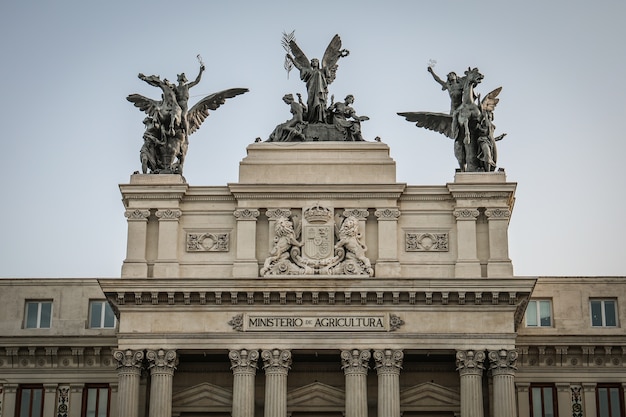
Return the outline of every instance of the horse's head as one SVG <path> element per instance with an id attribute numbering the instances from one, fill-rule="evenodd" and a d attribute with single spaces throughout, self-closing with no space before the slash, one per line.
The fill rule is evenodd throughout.
<path id="1" fill-rule="evenodd" d="M 467 68 L 469 69 L 464 72 L 468 84 L 472 85 L 476 85 L 480 83 L 484 77 L 482 73 L 477 69 L 479 68 Z"/>

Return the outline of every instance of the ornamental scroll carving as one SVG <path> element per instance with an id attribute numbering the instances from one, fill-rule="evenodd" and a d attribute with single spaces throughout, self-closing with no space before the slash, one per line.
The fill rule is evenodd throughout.
<path id="1" fill-rule="evenodd" d="M 375 367 L 378 374 L 391 374 L 398 375 L 402 368 L 402 364 L 404 355 L 402 350 L 384 349 L 386 350 L 375 350 L 373 356 L 376 363 Z"/>
<path id="2" fill-rule="evenodd" d="M 244 220 L 252 221 L 256 221 L 260 213 L 259 210 L 253 209 L 239 209 L 232 212 L 235 217 L 237 221 L 246 221 Z"/>
<path id="3" fill-rule="evenodd" d="M 492 219 L 509 219 L 511 215 L 511 211 L 509 209 L 495 208 L 493 209 L 489 209 L 485 210 L 485 214 L 487 218 Z"/>
<path id="4" fill-rule="evenodd" d="M 229 353 L 229 358 L 231 362 L 231 369 L 235 375 L 241 374 L 256 375 L 257 363 L 259 357 L 259 353 L 255 350 L 249 351 L 245 349 L 239 350 L 231 350 Z"/>
<path id="5" fill-rule="evenodd" d="M 379 209 L 375 211 L 375 216 L 377 217 L 378 221 L 395 221 L 399 218 L 400 214 L 400 210 L 393 208 L 386 208 L 384 209 Z"/>
<path id="6" fill-rule="evenodd" d="M 175 209 L 166 209 L 162 210 L 159 210 L 155 213 L 156 217 L 160 220 L 177 220 L 181 217 L 182 213 L 181 210 Z"/>
<path id="7" fill-rule="evenodd" d="M 161 349 L 157 350 L 148 350 L 146 353 L 146 357 L 150 363 L 149 367 L 151 374 L 158 372 L 172 373 L 176 368 L 178 362 L 177 355 L 175 350 L 168 350 Z"/>
<path id="8" fill-rule="evenodd" d="M 290 350 L 284 350 L 274 349 L 272 350 L 263 350 L 261 355 L 264 363 L 263 367 L 267 375 L 268 374 L 275 374 L 286 375 L 289 369 L 292 362 L 292 358 Z"/>
<path id="9" fill-rule="evenodd" d="M 302 217 L 290 214 L 292 210 L 284 209 L 268 211 L 268 218 L 274 222 L 274 235 L 272 248 L 260 271 L 260 276 L 291 275 L 337 275 L 374 276 L 370 260 L 366 257 L 367 247 L 362 240 L 360 221 L 366 219 L 369 212 L 364 209 L 346 209 L 343 216 L 334 216 L 334 209 L 318 205 L 302 209 Z"/>
<path id="10" fill-rule="evenodd" d="M 229 251 L 229 245 L 230 237 L 229 233 L 218 233 L 207 232 L 203 233 L 187 233 L 186 246 L 187 252 L 225 252 Z"/>
<path id="11" fill-rule="evenodd" d="M 128 349 L 124 351 L 122 350 L 117 350 L 113 352 L 113 357 L 118 363 L 118 368 L 132 368 L 141 369 L 144 356 L 143 351 L 135 351 Z"/>
<path id="12" fill-rule="evenodd" d="M 484 368 L 483 363 L 485 359 L 485 353 L 482 351 L 467 350 L 465 351 L 457 351 L 456 356 L 456 363 L 457 369 L 461 375 L 482 375 L 483 370 Z"/>
<path id="13" fill-rule="evenodd" d="M 518 352 L 515 350 L 511 350 L 502 349 L 494 351 L 489 351 L 488 356 L 490 363 L 490 369 L 493 375 L 504 374 L 513 374 L 516 369 L 516 363 L 518 356 Z"/>
<path id="14" fill-rule="evenodd" d="M 479 215 L 479 211 L 476 209 L 456 209 L 458 210 L 454 210 L 453 215 L 456 217 L 457 221 L 462 220 L 476 220 L 476 219 Z"/>
<path id="15" fill-rule="evenodd" d="M 405 233 L 405 250 L 408 252 L 425 252 L 429 251 L 436 252 L 445 252 L 449 250 L 449 233 L 431 232 L 419 232 L 411 231 Z"/>
<path id="16" fill-rule="evenodd" d="M 341 352 L 342 368 L 344 371 L 345 375 L 366 375 L 368 371 L 369 367 L 369 361 L 371 357 L 371 354 L 369 350 L 362 350 L 355 349 L 351 350 L 344 350 Z"/>
<path id="17" fill-rule="evenodd" d="M 133 210 L 129 210 L 125 211 L 124 215 L 130 221 L 143 221 L 147 220 L 150 214 L 149 210 L 144 210 L 137 209 Z"/>

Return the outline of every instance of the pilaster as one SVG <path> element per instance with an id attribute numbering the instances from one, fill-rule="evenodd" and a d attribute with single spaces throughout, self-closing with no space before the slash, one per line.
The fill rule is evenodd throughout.
<path id="1" fill-rule="evenodd" d="M 378 416 L 400 417 L 400 398 L 399 377 L 403 359 L 403 352 L 400 350 L 384 349 L 386 350 L 375 350 L 373 355 L 378 376 Z"/>
<path id="2" fill-rule="evenodd" d="M 489 241 L 489 258 L 487 266 L 487 277 L 508 277 L 513 276 L 513 270 L 512 263 L 509 257 L 508 248 L 508 228 L 511 212 L 506 206 L 499 208 L 489 208 L 485 210 L 485 215 L 488 219 Z"/>
<path id="3" fill-rule="evenodd" d="M 84 383 L 70 384 L 69 403 L 69 417 L 81 417 L 81 406 L 84 387 Z M 110 413 L 110 415 L 115 415 L 113 414 Z M 113 401 L 110 402 L 113 404 Z"/>
<path id="4" fill-rule="evenodd" d="M 376 263 L 377 276 L 396 277 L 400 276 L 400 264 L 398 258 L 398 219 L 401 213 L 398 208 L 378 208 L 375 212 L 378 222 L 378 259 Z"/>
<path id="5" fill-rule="evenodd" d="M 57 384 L 43 384 L 44 390 L 44 397 L 43 402 L 44 406 L 43 413 L 43 417 L 55 417 L 56 405 Z"/>
<path id="6" fill-rule="evenodd" d="M 6 416 L 11 417 L 15 415 L 17 395 L 18 384 L 2 384 L 3 397 L 2 408 L 2 414 L 0 414 L 0 417 L 4 417 Z"/>
<path id="7" fill-rule="evenodd" d="M 457 351 L 456 356 L 456 365 L 460 375 L 460 383 L 461 417 L 484 417 L 483 400 L 482 386 L 483 364 L 485 357 L 484 351 L 466 350 L 464 351 Z"/>
<path id="8" fill-rule="evenodd" d="M 236 234 L 237 238 L 236 247 L 236 259 L 233 264 L 233 276 L 239 278 L 259 277 L 259 266 L 256 257 L 256 224 L 259 213 L 258 209 L 236 209 L 233 214 L 237 221 Z"/>
<path id="9" fill-rule="evenodd" d="M 177 364 L 177 358 L 176 351 L 159 349 L 160 350 L 147 350 L 146 357 L 149 363 L 149 367 L 151 379 L 150 391 L 149 417 L 171 417 L 172 407 L 172 384 L 174 371 Z"/>
<path id="10" fill-rule="evenodd" d="M 139 388 L 142 366 L 144 355 L 143 351 L 134 351 L 130 350 L 118 350 L 113 352 L 113 357 L 118 363 L 117 372 L 118 370 L 118 385 L 119 389 L 118 398 L 118 411 L 120 416 L 131 417 L 139 417 Z"/>
<path id="11" fill-rule="evenodd" d="M 287 417 L 287 377 L 291 362 L 291 352 L 287 350 L 272 349 L 274 350 L 264 350 L 262 353 L 262 358 L 264 362 L 264 368 L 266 376 L 265 400 L 264 417 Z"/>
<path id="12" fill-rule="evenodd" d="M 557 401 L 558 417 L 572 417 L 572 393 L 571 388 L 569 383 L 556 383 Z"/>
<path id="13" fill-rule="evenodd" d="M 477 253 L 477 242 L 476 221 L 479 215 L 479 211 L 475 208 L 457 208 L 453 213 L 456 219 L 457 239 L 457 261 L 455 267 L 455 277 L 461 278 L 481 277 L 481 268 Z"/>
<path id="14" fill-rule="evenodd" d="M 530 383 L 516 383 L 517 396 L 518 412 L 518 417 L 530 417 Z"/>
<path id="15" fill-rule="evenodd" d="M 175 278 L 179 276 L 178 249 L 178 240 L 179 219 L 182 214 L 181 210 L 168 208 L 157 210 L 155 214 L 158 219 L 158 243 L 157 258 L 154 264 L 154 278 Z"/>
<path id="16" fill-rule="evenodd" d="M 582 383 L 583 390 L 583 394 L 584 414 L 585 417 L 597 417 L 596 404 L 596 383 Z"/>
<path id="17" fill-rule="evenodd" d="M 126 210 L 124 215 L 127 219 L 128 226 L 127 245 L 127 254 L 122 266 L 122 278 L 144 278 L 148 276 L 148 269 L 146 259 L 147 229 L 147 224 L 150 211 L 142 209 Z"/>
<path id="18" fill-rule="evenodd" d="M 345 404 L 345 417 L 367 417 L 368 413 L 367 398 L 367 376 L 371 354 L 369 350 L 363 350 L 353 349 L 351 350 L 345 350 L 341 351 L 342 369 L 344 370 L 346 391 Z"/>
<path id="19" fill-rule="evenodd" d="M 259 353 L 255 350 L 249 351 L 245 349 L 239 350 L 231 350 L 229 353 L 229 358 L 231 362 L 231 369 L 233 373 L 233 394 L 232 417 L 254 417 L 255 401 L 255 378 Z"/>
<path id="20" fill-rule="evenodd" d="M 513 350 L 500 349 L 500 350 L 489 351 L 488 356 L 490 363 L 490 368 L 493 381 L 493 407 L 494 415 L 499 416 L 515 416 L 516 412 L 515 386 L 514 377 L 515 379 L 516 362 L 518 355 L 517 351 Z"/>

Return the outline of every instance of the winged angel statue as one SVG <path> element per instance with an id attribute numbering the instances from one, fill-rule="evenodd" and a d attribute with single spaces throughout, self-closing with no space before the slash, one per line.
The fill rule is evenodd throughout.
<path id="1" fill-rule="evenodd" d="M 491 172 L 495 170 L 497 159 L 497 151 L 495 142 L 501 140 L 506 134 L 494 137 L 493 112 L 499 100 L 498 96 L 503 88 L 499 87 L 489 93 L 481 100 L 480 95 L 475 95 L 474 88 L 482 81 L 483 76 L 477 68 L 468 68 L 463 77 L 459 77 L 453 72 L 449 73 L 445 82 L 435 75 L 430 66 L 429 71 L 438 83 L 442 85 L 442 90 L 448 90 L 452 102 L 450 114 L 427 112 L 403 112 L 397 114 L 404 117 L 407 121 L 415 122 L 417 126 L 441 133 L 454 140 L 454 154 L 458 161 L 461 171 L 474 172 Z"/>
<path id="2" fill-rule="evenodd" d="M 140 151 L 140 156 L 143 173 L 182 174 L 183 166 L 188 147 L 188 137 L 195 132 L 209 115 L 209 111 L 217 110 L 227 100 L 250 90 L 243 88 L 233 88 L 209 94 L 188 110 L 189 89 L 199 83 L 202 73 L 206 67 L 201 63 L 200 71 L 196 79 L 189 83 L 184 73 L 178 74 L 178 84 L 176 85 L 156 75 L 146 76 L 140 73 L 138 77 L 150 85 L 162 89 L 161 100 L 154 100 L 138 94 L 131 94 L 126 99 L 148 115 L 144 120 L 145 130 L 143 137 L 144 143 Z"/>

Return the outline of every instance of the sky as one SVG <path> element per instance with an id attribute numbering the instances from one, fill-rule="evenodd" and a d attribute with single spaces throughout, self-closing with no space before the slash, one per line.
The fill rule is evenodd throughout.
<path id="1" fill-rule="evenodd" d="M 161 92 L 137 79 L 137 73 L 158 74 L 173 81 L 181 71 L 194 80 L 199 68 L 198 54 L 207 65 L 201 83 L 191 90 L 191 106 L 201 97 L 227 88 L 246 87 L 251 92 L 227 101 L 191 136 L 184 177 L 191 186 L 224 185 L 238 181 L 238 165 L 255 137 L 267 138 L 276 125 L 291 117 L 281 98 L 286 93 L 307 93 L 295 70 L 288 75 L 283 66 L 282 33 L 295 30 L 296 41 L 309 58 L 321 58 L 330 39 L 338 33 L 350 55 L 340 61 L 336 79 L 328 88 L 338 101 L 353 93 L 356 111 L 371 118 L 362 125 L 363 136 L 370 141 L 379 136 L 388 146 L 397 166 L 397 181 L 413 185 L 443 185 L 453 181 L 456 166 L 451 139 L 417 127 L 395 113 L 410 111 L 448 112 L 449 97 L 426 71 L 430 61 L 441 78 L 451 71 L 461 73 L 468 67 L 478 67 L 485 77 L 476 90 L 483 95 L 498 87 L 503 87 L 495 114 L 496 134 L 508 133 L 498 144 L 498 166 L 505 169 L 508 181 L 517 183 L 516 199 L 509 230 L 510 254 L 516 276 L 581 276 L 626 275 L 626 176 L 624 172 L 626 141 L 622 122 L 626 121 L 626 82 L 619 80 L 626 67 L 625 28 L 626 3 L 622 0 L 550 0 L 500 1 L 445 0 L 325 1 L 169 1 L 1 0 L 0 5 L 0 79 L 4 80 L 0 105 L 0 139 L 4 153 L 0 215 L 0 277 L 119 277 L 125 251 L 127 226 L 118 185 L 129 182 L 132 173 L 141 169 L 139 158 L 145 115 L 125 100 L 133 92 L 157 99 Z"/>

